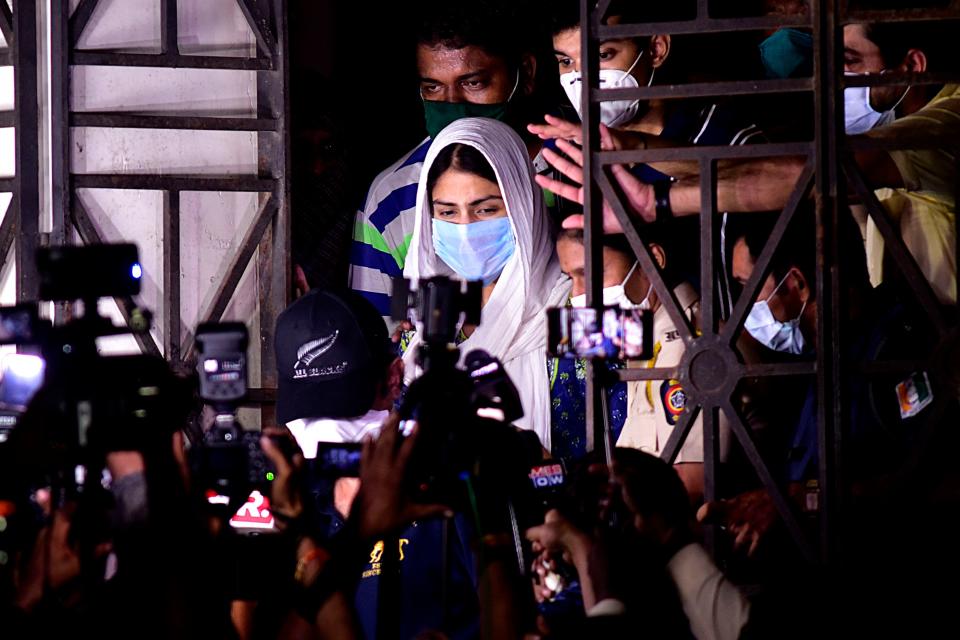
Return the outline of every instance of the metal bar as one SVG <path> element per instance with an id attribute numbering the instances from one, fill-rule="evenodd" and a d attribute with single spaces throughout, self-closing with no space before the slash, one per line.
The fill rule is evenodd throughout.
<path id="1" fill-rule="evenodd" d="M 272 223 L 265 234 L 258 252 L 258 269 L 261 352 L 261 387 L 276 387 L 278 383 L 274 344 L 276 319 L 291 300 L 291 248 L 289 200 L 287 196 L 290 187 L 291 161 L 289 139 L 289 101 L 288 97 L 289 63 L 287 38 L 282 35 L 278 42 L 272 43 L 275 58 L 274 71 L 258 72 L 258 118 L 272 119 L 279 124 L 275 132 L 261 132 L 258 136 L 258 151 L 261 155 L 262 172 L 277 176 L 277 188 L 272 197 L 276 200 L 277 210 Z M 277 31 L 280 35 L 287 33 L 285 0 L 276 0 L 273 9 Z M 276 424 L 274 408 L 267 406 L 261 408 L 261 425 Z"/>
<path id="2" fill-rule="evenodd" d="M 700 210 L 700 268 L 701 286 L 700 306 L 701 316 L 700 329 L 703 335 L 710 336 L 714 335 L 717 329 L 717 308 L 715 294 L 715 278 L 717 271 L 715 263 L 716 243 L 716 192 L 717 188 L 714 161 L 707 159 L 700 159 L 700 193 L 701 197 Z"/>
<path id="3" fill-rule="evenodd" d="M 710 20 L 709 11 L 709 6 L 710 0 L 697 0 L 697 9 L 696 20 L 699 21 L 706 22 Z"/>
<path id="4" fill-rule="evenodd" d="M 70 63 L 75 65 L 96 66 L 146 67 L 188 68 L 203 69 L 249 70 L 254 71 L 266 70 L 272 68 L 272 60 L 268 58 L 242 58 L 238 57 L 159 54 L 126 53 L 95 51 L 72 51 Z"/>
<path id="5" fill-rule="evenodd" d="M 248 389 L 247 397 L 244 403 L 245 406 L 259 406 L 265 404 L 275 404 L 277 400 L 277 389 L 261 387 L 259 388 L 252 388 Z"/>
<path id="6" fill-rule="evenodd" d="M 921 305 L 937 331 L 942 336 L 947 329 L 947 322 L 939 302 L 929 282 L 904 243 L 902 238 L 891 222 L 873 190 L 867 185 L 857 164 L 849 154 L 844 154 L 843 165 L 849 180 L 884 239 L 884 251 L 888 252 L 900 269 L 909 286 L 912 294 Z"/>
<path id="7" fill-rule="evenodd" d="M 0 111 L 0 128 L 7 128 L 15 126 L 15 111 L 11 110 L 7 111 Z"/>
<path id="8" fill-rule="evenodd" d="M 38 99 L 37 10 L 37 3 L 32 0 L 17 2 L 17 9 L 13 15 L 14 80 L 15 84 L 14 109 L 16 113 L 15 158 L 15 190 L 18 206 L 16 212 L 18 219 L 16 239 L 16 293 L 18 301 L 37 300 L 39 291 L 39 283 L 36 272 L 36 250 L 40 242 L 40 198 L 39 185 L 40 119 Z"/>
<path id="9" fill-rule="evenodd" d="M 678 367 L 656 367 L 654 368 L 623 368 L 616 371 L 618 380 L 623 381 L 665 380 L 679 378 L 680 373 Z"/>
<path id="10" fill-rule="evenodd" d="M 215 322 L 220 320 L 253 255 L 277 211 L 278 205 L 276 197 L 270 197 L 263 202 L 250 228 L 240 244 L 240 250 L 235 254 L 225 275 L 212 299 L 211 303 L 201 316 L 201 321 Z M 184 361 L 190 361 L 194 355 L 194 343 L 188 336 L 188 345 L 181 348 Z"/>
<path id="11" fill-rule="evenodd" d="M 611 0 L 598 0 L 594 14 L 596 21 L 596 25 L 602 24 L 603 19 L 605 18 L 611 4 Z"/>
<path id="12" fill-rule="evenodd" d="M 10 5 L 9 6 L 5 0 L 0 3 L 0 32 L 9 46 L 14 42 L 13 17 Z"/>
<path id="13" fill-rule="evenodd" d="M 581 49 L 582 93 L 581 102 L 584 106 L 582 125 L 582 144 L 585 151 L 583 160 L 584 186 L 584 260 L 586 280 L 586 302 L 588 306 L 597 309 L 598 318 L 602 307 L 603 257 L 602 243 L 603 229 L 603 198 L 593 177 L 599 172 L 594 169 L 593 153 L 600 151 L 599 129 L 600 115 L 599 104 L 590 100 L 590 90 L 592 86 L 599 86 L 599 49 L 593 45 L 593 26 L 600 19 L 591 10 L 591 1 L 580 0 L 580 24 L 588 27 L 581 29 Z M 601 396 L 603 392 L 594 363 L 588 361 L 587 368 L 586 400 L 587 450 L 591 451 L 607 438 L 603 430 L 604 423 Z"/>
<path id="14" fill-rule="evenodd" d="M 718 407 L 713 405 L 703 407 L 702 436 L 704 463 L 704 502 L 710 503 L 718 500 L 718 472 L 720 457 L 718 429 Z M 717 545 L 717 527 L 713 525 L 707 525 L 705 532 L 705 544 L 711 554 L 715 554 Z"/>
<path id="15" fill-rule="evenodd" d="M 226 176 L 134 174 L 72 174 L 72 180 L 75 188 L 197 191 L 221 191 L 272 192 L 277 181 L 249 175 Z"/>
<path id="16" fill-rule="evenodd" d="M 16 177 L 0 177 L 0 192 L 7 193 L 16 191 Z"/>
<path id="17" fill-rule="evenodd" d="M 757 259 L 750 277 L 744 286 L 727 322 L 721 331 L 721 338 L 731 346 L 736 341 L 748 313 L 753 304 L 762 285 L 768 276 L 770 263 L 782 238 L 793 219 L 801 201 L 803 201 L 808 193 L 813 176 L 813 163 L 808 161 L 787 201 L 786 205 L 779 215 L 776 223 L 760 255 Z"/>
<path id="18" fill-rule="evenodd" d="M 0 266 L 5 264 L 16 235 L 16 206 L 15 195 L 9 204 L 0 224 Z"/>
<path id="19" fill-rule="evenodd" d="M 680 447 L 685 443 L 689 433 L 694 425 L 696 419 L 702 408 L 699 404 L 695 404 L 693 407 L 684 412 L 679 422 L 675 424 L 667 441 L 661 451 L 660 458 L 670 464 L 674 464 L 679 453 Z"/>
<path id="20" fill-rule="evenodd" d="M 0 50 L 0 67 L 5 67 L 13 65 L 13 58 L 10 47 Z"/>
<path id="21" fill-rule="evenodd" d="M 817 363 L 813 362 L 791 362 L 789 363 L 766 363 L 748 364 L 744 366 L 741 372 L 741 377 L 782 376 L 813 375 L 817 373 Z"/>
<path id="22" fill-rule="evenodd" d="M 909 8 L 882 10 L 853 10 L 846 13 L 840 20 L 849 23 L 872 22 L 905 22 L 938 20 L 942 19 L 953 20 L 960 19 L 960 15 L 957 13 L 960 8 L 956 2 L 950 8 Z"/>
<path id="23" fill-rule="evenodd" d="M 738 411 L 737 412 L 728 400 L 721 406 L 727 416 L 732 431 L 739 442 L 744 452 L 774 503 L 787 529 L 807 562 L 813 562 L 816 557 L 815 553 L 801 528 L 794 512 L 756 447 L 749 430 Z"/>
<path id="24" fill-rule="evenodd" d="M 161 14 L 160 22 L 161 30 L 161 50 L 164 55 L 174 54 L 179 54 L 178 35 L 178 13 L 177 0 L 161 0 L 160 6 Z"/>
<path id="25" fill-rule="evenodd" d="M 237 0 L 237 3 L 257 41 L 258 49 L 262 55 L 268 56 L 272 56 L 276 55 L 277 51 L 276 37 L 270 27 L 269 21 L 263 16 L 255 0 Z"/>
<path id="26" fill-rule="evenodd" d="M 607 170 L 595 173 L 595 178 L 601 191 L 617 217 L 631 246 L 643 272 L 648 275 L 652 285 L 670 318 L 679 332 L 685 344 L 689 344 L 694 338 L 694 328 L 692 322 L 685 315 L 674 291 L 667 285 L 647 244 L 643 241 L 635 219 L 627 214 L 620 194 L 616 192 Z"/>
<path id="27" fill-rule="evenodd" d="M 861 135 L 851 136 L 846 139 L 846 147 L 854 151 L 880 149 L 889 151 L 907 149 L 911 150 L 930 149 L 941 149 L 951 146 L 960 148 L 960 132 L 936 130 L 921 132 L 917 135 L 903 135 L 898 131 L 895 137 L 879 137 L 872 135 Z"/>
<path id="28" fill-rule="evenodd" d="M 812 143 L 800 143 L 754 144 L 738 146 L 693 146 L 637 150 L 603 151 L 593 154 L 601 165 L 673 161 L 710 159 L 721 160 L 746 159 L 764 157 L 809 156 L 813 151 Z"/>
<path id="29" fill-rule="evenodd" d="M 68 224 L 67 219 L 71 207 L 72 193 L 70 183 L 70 129 L 61 125 L 68 119 L 72 78 L 67 61 L 70 47 L 70 10 L 68 1 L 53 4 L 50 14 L 50 72 L 51 76 L 50 95 L 51 122 L 56 126 L 50 126 L 51 154 L 50 164 L 52 196 L 51 210 L 52 222 L 50 237 L 50 245 L 67 245 Z M 68 302 L 56 302 L 53 309 L 53 321 L 57 324 L 64 322 L 70 312 Z"/>
<path id="30" fill-rule="evenodd" d="M 167 360 L 176 365 L 181 362 L 180 346 L 181 342 L 181 270 L 180 247 L 180 191 L 170 191 L 164 193 L 163 228 L 163 283 L 164 305 L 164 333 L 165 337 L 164 354 Z"/>
<path id="31" fill-rule="evenodd" d="M 102 237 L 85 208 L 80 198 L 74 198 L 72 203 L 71 216 L 72 222 L 84 244 L 99 244 L 103 242 Z M 140 332 L 131 333 L 140 348 L 146 354 L 157 357 L 162 357 L 162 353 L 152 334 Z M 129 327 L 135 305 L 129 297 L 114 298 L 125 324 Z"/>
<path id="32" fill-rule="evenodd" d="M 708 82 L 666 85 L 655 85 L 632 88 L 598 89 L 591 89 L 591 99 L 597 101 L 696 98 L 718 96 L 779 94 L 793 92 L 809 92 L 813 90 L 813 84 L 811 78 L 799 78 L 795 79 L 782 79 Z"/>
<path id="33" fill-rule="evenodd" d="M 879 74 L 872 74 L 843 76 L 843 86 L 848 87 L 902 86 L 909 85 L 934 85 L 960 82 L 960 72 L 945 71 L 947 72 L 935 72 L 913 73 L 895 72 Z"/>
<path id="34" fill-rule="evenodd" d="M 99 0 L 81 0 L 72 16 L 69 17 L 69 45 L 76 48 L 85 29 L 97 7 Z"/>
<path id="35" fill-rule="evenodd" d="M 820 507 L 820 559 L 826 563 L 832 562 L 836 549 L 837 520 L 841 512 L 839 482 L 842 473 L 839 456 L 842 424 L 839 385 L 841 343 L 839 332 L 839 286 L 836 268 L 836 250 L 835 231 L 839 213 L 838 193 L 839 185 L 838 150 L 843 134 L 843 94 L 839 77 L 842 73 L 842 29 L 837 20 L 837 0 L 823 0 L 813 3 L 815 101 L 817 269 L 816 283 L 818 347 L 817 352 L 817 399 Z"/>
<path id="36" fill-rule="evenodd" d="M 70 126 L 79 127 L 97 127 L 120 128 L 151 129 L 247 131 L 276 131 L 279 123 L 274 119 L 204 116 L 154 115 L 97 112 L 93 113 L 73 112 L 69 116 Z"/>
<path id="37" fill-rule="evenodd" d="M 811 26 L 809 18 L 803 16 L 778 15 L 758 17 L 713 19 L 700 16 L 694 20 L 649 23 L 645 24 L 601 25 L 596 34 L 598 41 L 635 38 L 663 34 L 677 35 L 686 34 L 700 34 L 726 32 L 773 30 L 782 27 L 794 27 L 807 28 Z"/>

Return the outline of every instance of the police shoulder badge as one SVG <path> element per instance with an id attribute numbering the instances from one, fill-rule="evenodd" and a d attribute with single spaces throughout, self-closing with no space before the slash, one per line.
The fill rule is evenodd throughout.
<path id="1" fill-rule="evenodd" d="M 662 383 L 660 389 L 660 396 L 663 403 L 665 417 L 668 423 L 672 425 L 677 424 L 681 415 L 684 411 L 686 406 L 686 395 L 679 381 L 675 379 L 669 379 Z"/>

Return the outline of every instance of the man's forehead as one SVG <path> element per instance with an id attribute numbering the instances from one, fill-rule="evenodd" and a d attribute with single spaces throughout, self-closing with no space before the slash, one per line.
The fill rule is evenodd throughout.
<path id="1" fill-rule="evenodd" d="M 843 35 L 844 37 L 844 47 L 847 49 L 852 49 L 864 54 L 879 53 L 879 49 L 876 44 L 869 40 L 864 24 L 849 24 L 844 27 Z"/>
<path id="2" fill-rule="evenodd" d="M 469 45 L 458 48 L 447 47 L 441 44 L 433 45 L 420 44 L 417 50 L 417 57 L 418 69 L 422 75 L 429 75 L 430 70 L 454 71 L 460 75 L 482 71 L 495 70 L 506 67 L 502 58 L 490 54 L 480 47 Z"/>

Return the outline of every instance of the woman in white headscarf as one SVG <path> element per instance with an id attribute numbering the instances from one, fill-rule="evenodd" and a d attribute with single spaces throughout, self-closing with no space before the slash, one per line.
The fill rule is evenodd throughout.
<path id="1" fill-rule="evenodd" d="M 546 368 L 547 325 L 545 309 L 565 304 L 571 284 L 560 270 L 548 215 L 523 141 L 508 125 L 486 118 L 464 118 L 449 125 L 434 139 L 426 158 L 418 186 L 415 224 L 403 276 L 413 280 L 439 275 L 484 281 L 482 320 L 460 345 L 461 355 L 480 348 L 500 359 L 519 392 L 525 415 L 516 425 L 536 432 L 545 448 L 550 449 L 551 417 L 550 385 Z M 419 341 L 415 336 L 404 355 L 408 379 L 415 377 L 414 355 Z"/>

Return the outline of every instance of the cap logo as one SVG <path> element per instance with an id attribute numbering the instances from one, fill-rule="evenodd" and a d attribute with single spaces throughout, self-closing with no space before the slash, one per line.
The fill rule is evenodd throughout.
<path id="1" fill-rule="evenodd" d="M 294 366 L 294 378 L 300 378 L 342 373 L 347 366 L 347 362 L 330 367 L 311 367 L 314 361 L 333 347 L 339 335 L 339 329 L 330 335 L 310 341 L 300 346 L 297 352 L 298 359 Z"/>

